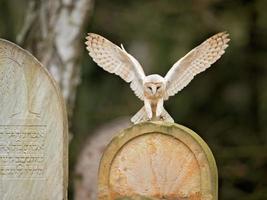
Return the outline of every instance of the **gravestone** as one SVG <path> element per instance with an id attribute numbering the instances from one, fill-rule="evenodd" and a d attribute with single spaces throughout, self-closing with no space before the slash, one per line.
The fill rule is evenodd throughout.
<path id="1" fill-rule="evenodd" d="M 16 45 L 7 41 L 0 39 L 0 200 L 58 200 L 67 199 L 67 155 L 68 144 L 67 131 L 67 125 L 65 109 L 62 97 L 55 82 L 43 66 L 30 54 Z"/>
<path id="2" fill-rule="evenodd" d="M 98 176 L 97 174 L 101 157 L 107 145 L 115 135 L 118 132 L 130 126 L 130 117 L 123 117 L 111 121 L 111 122 L 102 125 L 98 128 L 92 133 L 87 138 L 83 148 L 77 159 L 75 170 L 74 191 L 75 194 L 74 197 L 75 200 L 97 200 L 97 188 Z"/>
<path id="3" fill-rule="evenodd" d="M 153 200 L 159 199 L 170 200 L 217 200 L 218 182 L 217 167 L 213 156 L 208 146 L 196 133 L 185 127 L 174 123 L 154 122 L 147 122 L 132 126 L 121 133 L 111 141 L 104 153 L 100 165 L 98 183 L 98 200 Z"/>

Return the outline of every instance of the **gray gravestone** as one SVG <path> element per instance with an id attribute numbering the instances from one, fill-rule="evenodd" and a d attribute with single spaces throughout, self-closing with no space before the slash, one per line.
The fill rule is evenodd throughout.
<path id="1" fill-rule="evenodd" d="M 55 82 L 44 68 L 30 53 L 7 41 L 0 39 L 0 200 L 58 200 L 67 199 L 67 150 L 68 146 L 66 113 L 63 101 Z"/>

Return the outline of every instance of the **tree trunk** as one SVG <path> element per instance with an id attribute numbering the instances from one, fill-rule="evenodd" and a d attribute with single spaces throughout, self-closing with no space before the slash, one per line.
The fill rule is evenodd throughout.
<path id="1" fill-rule="evenodd" d="M 47 68 L 59 84 L 67 106 L 69 119 L 71 119 L 73 111 L 77 86 L 80 82 L 80 66 L 79 62 L 81 53 L 84 48 L 82 42 L 85 36 L 82 33 L 93 7 L 93 0 L 48 0 L 44 1 L 40 0 L 30 0 L 29 7 L 25 19 L 24 25 L 20 33 L 17 38 L 17 42 L 34 54 L 34 56 L 38 58 L 43 65 Z"/>

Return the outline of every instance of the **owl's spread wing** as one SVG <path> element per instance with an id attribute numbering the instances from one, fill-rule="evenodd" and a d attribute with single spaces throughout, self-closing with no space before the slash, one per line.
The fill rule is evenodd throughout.
<path id="1" fill-rule="evenodd" d="M 119 76 L 124 80 L 129 83 L 131 88 L 138 97 L 142 100 L 144 99 L 143 90 L 143 79 L 145 78 L 145 74 L 140 64 L 134 57 L 127 53 L 123 47 L 121 48 L 116 45 L 103 37 L 99 35 L 90 32 L 86 38 L 87 39 L 86 43 L 89 54 L 98 65 L 105 70 L 111 73 L 114 73 Z"/>
<path id="2" fill-rule="evenodd" d="M 188 85 L 190 81 L 194 78 L 194 76 L 200 73 L 208 68 L 215 62 L 224 54 L 225 50 L 228 46 L 227 43 L 231 40 L 227 37 L 230 35 L 225 32 L 221 32 L 211 37 L 195 48 L 188 53 L 182 58 L 176 62 L 166 75 L 165 77 L 166 83 L 166 88 L 165 99 L 168 99 L 169 97 L 174 95 Z"/>

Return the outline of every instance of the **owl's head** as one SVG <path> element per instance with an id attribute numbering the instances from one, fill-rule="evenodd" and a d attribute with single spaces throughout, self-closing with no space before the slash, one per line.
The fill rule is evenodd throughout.
<path id="1" fill-rule="evenodd" d="M 165 91 L 166 86 L 165 81 L 165 79 L 159 75 L 155 74 L 153 74 L 146 77 L 145 78 L 143 82 L 144 92 L 145 96 L 149 98 L 159 98 L 163 96 Z"/>

